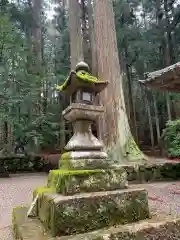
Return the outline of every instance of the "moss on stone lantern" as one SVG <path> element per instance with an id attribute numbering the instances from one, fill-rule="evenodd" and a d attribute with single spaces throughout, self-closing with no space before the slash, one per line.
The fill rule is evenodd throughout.
<path id="1" fill-rule="evenodd" d="M 95 104 L 95 96 L 99 93 L 108 85 L 108 81 L 102 81 L 97 78 L 93 76 L 89 73 L 89 67 L 86 63 L 82 62 L 81 62 L 76 65 L 76 69 L 71 71 L 68 77 L 62 85 L 56 87 L 56 89 L 62 92 L 68 97 L 70 97 L 70 102 L 72 103 L 76 103 Z"/>
<path id="2" fill-rule="evenodd" d="M 93 135 L 92 131 L 91 126 L 104 111 L 103 106 L 98 105 L 96 102 L 96 95 L 99 93 L 108 85 L 108 81 L 101 81 L 96 78 L 90 74 L 89 67 L 85 62 L 81 62 L 76 65 L 75 70 L 71 71 L 69 76 L 66 80 L 61 86 L 57 86 L 56 89 L 64 93 L 66 96 L 70 98 L 70 105 L 63 111 L 63 115 L 66 120 L 72 123 L 74 133 L 72 137 L 64 149 L 65 151 L 60 160 L 60 168 L 65 162 L 66 168 L 68 161 L 72 163 L 73 168 L 78 168 L 80 167 L 86 169 L 93 168 L 97 168 L 97 163 L 101 163 L 107 158 L 107 154 L 103 151 L 104 145 Z"/>

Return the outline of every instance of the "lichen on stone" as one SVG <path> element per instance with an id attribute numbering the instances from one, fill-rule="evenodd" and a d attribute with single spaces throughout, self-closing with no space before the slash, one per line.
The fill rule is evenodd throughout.
<path id="1" fill-rule="evenodd" d="M 79 159 L 72 159 L 71 154 L 71 152 L 66 152 L 68 153 L 63 154 L 59 161 L 59 168 L 62 169 L 79 169 L 77 170 L 84 169 L 92 169 L 90 170 L 97 169 L 109 169 L 110 167 L 110 161 L 108 161 L 105 159 L 93 159 L 89 158 Z"/>
<path id="2" fill-rule="evenodd" d="M 41 200 L 40 213 L 39 215 L 42 222 L 50 229 L 52 236 L 62 236 L 87 232 L 93 230 L 99 229 L 105 227 L 112 226 L 118 224 L 124 224 L 148 218 L 150 216 L 148 206 L 147 192 L 144 190 L 128 190 L 124 191 L 117 191 L 98 193 L 91 194 L 91 193 L 83 195 L 83 194 L 67 197 L 60 196 L 54 197 L 54 195 L 48 194 L 43 195 Z"/>
<path id="3" fill-rule="evenodd" d="M 62 154 L 59 161 L 59 168 L 66 168 L 64 169 L 68 168 L 67 169 L 71 168 L 70 160 L 71 158 L 71 152 L 66 152 Z"/>
<path id="4" fill-rule="evenodd" d="M 56 193 L 60 193 L 66 195 L 71 195 L 77 193 L 83 192 L 104 191 L 126 188 L 127 188 L 128 184 L 127 179 L 127 174 L 125 170 L 121 168 L 117 169 L 110 169 L 80 170 L 64 170 L 66 169 L 53 170 L 49 172 L 48 183 L 48 188 L 50 188 L 54 189 Z"/>
<path id="5" fill-rule="evenodd" d="M 180 240 L 180 220 L 178 217 L 168 216 L 155 216 L 151 219 L 148 219 L 144 221 L 139 221 L 135 223 L 126 225 L 117 225 L 114 227 L 98 229 L 98 230 L 91 232 L 87 232 L 83 234 L 76 235 L 76 232 L 72 236 L 54 237 L 50 236 L 49 231 L 45 232 L 41 222 L 36 219 L 31 219 L 27 218 L 27 208 L 21 206 L 13 210 L 13 234 L 14 240 L 18 240 L 20 239 L 25 240 L 30 240 L 34 239 L 43 240 L 78 240 L 82 239 L 95 240 L 140 240 L 150 240 L 154 239 L 171 240 Z"/>
<path id="6" fill-rule="evenodd" d="M 52 193 L 56 191 L 51 187 L 51 188 L 43 186 L 44 187 L 37 187 L 33 192 L 33 199 L 38 195 L 40 195 L 46 193 Z"/>

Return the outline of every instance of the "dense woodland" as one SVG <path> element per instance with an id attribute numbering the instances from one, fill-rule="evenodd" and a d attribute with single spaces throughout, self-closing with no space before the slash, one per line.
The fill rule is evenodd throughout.
<path id="1" fill-rule="evenodd" d="M 55 90 L 54 86 L 63 82 L 71 69 L 83 58 L 91 67 L 92 73 L 106 80 L 112 80 L 109 90 L 109 95 L 103 93 L 99 100 L 106 106 L 106 117 L 112 124 L 97 124 L 97 131 L 107 146 L 113 141 L 114 134 L 106 136 L 112 130 L 107 127 L 112 127 L 117 110 L 115 96 L 118 97 L 118 93 L 114 94 L 117 85 L 113 83 L 113 74 L 121 77 L 120 91 L 124 91 L 124 100 L 131 131 L 136 142 L 141 148 L 154 148 L 159 145 L 161 135 L 167 121 L 176 119 L 180 117 L 180 94 L 156 92 L 141 86 L 137 81 L 144 78 L 145 73 L 160 69 L 179 61 L 180 55 L 180 4 L 178 0 L 114 0 L 111 13 L 109 5 L 111 1 L 107 0 L 90 1 L 53 0 L 55 1 L 41 0 L 0 0 L 0 94 L 1 98 L 0 105 L 0 147 L 11 149 L 16 141 L 21 141 L 25 143 L 30 151 L 47 151 L 62 150 L 65 144 L 71 135 L 71 127 L 64 122 L 61 116 L 62 110 L 67 106 L 68 102 L 62 95 Z M 124 131 L 125 125 L 121 119 L 127 119 L 121 115 L 119 132 Z M 113 45 L 116 39 L 119 60 L 115 54 L 117 47 Z M 102 60 L 108 55 L 107 66 Z M 102 21 L 107 28 L 101 28 Z M 116 30 L 112 28 L 114 19 Z M 114 32 L 115 39 L 110 35 Z M 102 18 L 103 12 L 107 15 Z M 110 51 L 111 47 L 115 51 Z M 114 105 L 114 111 L 111 110 Z"/>

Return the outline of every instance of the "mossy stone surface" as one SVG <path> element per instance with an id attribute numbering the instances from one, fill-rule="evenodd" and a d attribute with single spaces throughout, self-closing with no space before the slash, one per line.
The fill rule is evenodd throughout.
<path id="1" fill-rule="evenodd" d="M 107 86 L 107 83 L 103 81 L 98 80 L 97 78 L 91 75 L 87 72 L 83 70 L 79 70 L 78 72 L 72 71 L 70 73 L 68 77 L 62 85 L 56 87 L 56 89 L 60 91 L 65 91 L 65 93 L 67 89 L 74 88 L 76 86 L 80 87 L 85 85 L 87 87 L 94 89 L 94 91 L 100 92 L 101 89 L 101 87 L 99 91 L 99 85 L 106 84 Z M 73 77 L 73 81 L 72 79 Z"/>
<path id="2" fill-rule="evenodd" d="M 91 192 L 106 191 L 120 189 L 124 189 L 128 187 L 127 177 L 127 173 L 126 172 L 123 168 L 118 168 L 120 169 L 111 169 L 101 170 L 103 169 L 95 170 L 73 170 L 75 171 L 67 170 L 63 170 L 59 169 L 57 170 L 53 170 L 49 172 L 48 183 L 48 188 L 53 189 L 54 189 L 56 193 L 60 193 L 64 195 L 71 195 L 82 192 Z"/>
<path id="3" fill-rule="evenodd" d="M 122 167 L 126 170 L 128 178 L 128 181 L 130 181 L 138 183 L 164 181 L 179 180 L 180 178 L 180 163 L 175 162 L 173 163 L 166 163 L 146 165 L 130 165 L 124 166 Z"/>
<path id="4" fill-rule="evenodd" d="M 121 225 L 114 227 L 100 229 L 96 231 L 77 235 L 70 236 L 56 237 L 52 237 L 48 231 L 46 231 L 41 223 L 38 219 L 34 219 L 27 218 L 27 207 L 18 207 L 13 210 L 13 221 L 12 219 L 14 240 L 66 240 L 126 240 L 180 240 L 180 218 L 176 217 L 168 216 L 160 216 L 149 219 L 135 223 L 131 224 Z"/>
<path id="5" fill-rule="evenodd" d="M 38 195 L 40 195 L 46 193 L 53 193 L 54 192 L 55 194 L 55 190 L 52 188 L 44 186 L 40 187 L 37 187 L 33 192 L 33 199 Z"/>
<path id="6" fill-rule="evenodd" d="M 63 237 L 59 239 L 62 240 L 78 240 L 82 239 L 95 240 L 179 240 L 180 238 L 180 218 L 178 218 L 170 216 L 161 216 L 157 217 L 154 217 L 154 218 L 138 222 L 133 224 L 129 224 L 122 226 L 111 227 L 108 229 L 101 229 L 97 231 L 92 232 L 69 237 Z"/>
<path id="7" fill-rule="evenodd" d="M 59 162 L 59 168 L 62 169 L 78 169 L 76 170 L 84 169 L 88 170 L 95 169 L 109 169 L 110 167 L 111 162 L 105 159 L 73 159 L 71 158 L 71 154 L 70 152 L 62 154 L 62 155 Z"/>
<path id="8" fill-rule="evenodd" d="M 124 224 L 144 219 L 150 217 L 148 205 L 148 201 L 147 194 L 146 190 L 142 189 L 133 189 L 129 190 L 123 190 L 104 192 L 93 193 L 79 194 L 72 196 L 64 196 L 52 194 L 45 194 L 41 195 L 40 200 L 39 208 L 38 210 L 40 219 L 43 223 L 46 228 L 50 230 L 52 236 L 57 236 L 70 235 L 76 233 L 82 233 L 101 228 L 118 224 Z"/>
<path id="9" fill-rule="evenodd" d="M 38 219 L 34 218 L 32 219 L 27 217 L 27 214 L 28 208 L 24 206 L 21 206 L 14 209 L 13 210 L 12 218 L 13 238 L 15 240 L 53 240 L 53 239 L 49 233 L 45 231 L 45 229 Z"/>

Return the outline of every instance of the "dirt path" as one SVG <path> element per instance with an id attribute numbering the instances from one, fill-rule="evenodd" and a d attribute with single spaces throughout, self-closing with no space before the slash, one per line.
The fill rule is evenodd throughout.
<path id="1" fill-rule="evenodd" d="M 0 240 L 12 240 L 11 227 L 11 216 L 13 207 L 20 205 L 26 205 L 30 203 L 32 199 L 32 191 L 38 186 L 42 186 L 46 184 L 47 176 L 46 174 L 27 174 L 25 175 L 15 175 L 8 179 L 0 179 Z M 150 184 L 138 185 L 138 187 L 145 187 L 148 191 L 149 198 L 149 202 L 151 209 L 157 213 L 176 214 L 180 214 L 180 181 L 175 183 L 156 183 Z"/>

